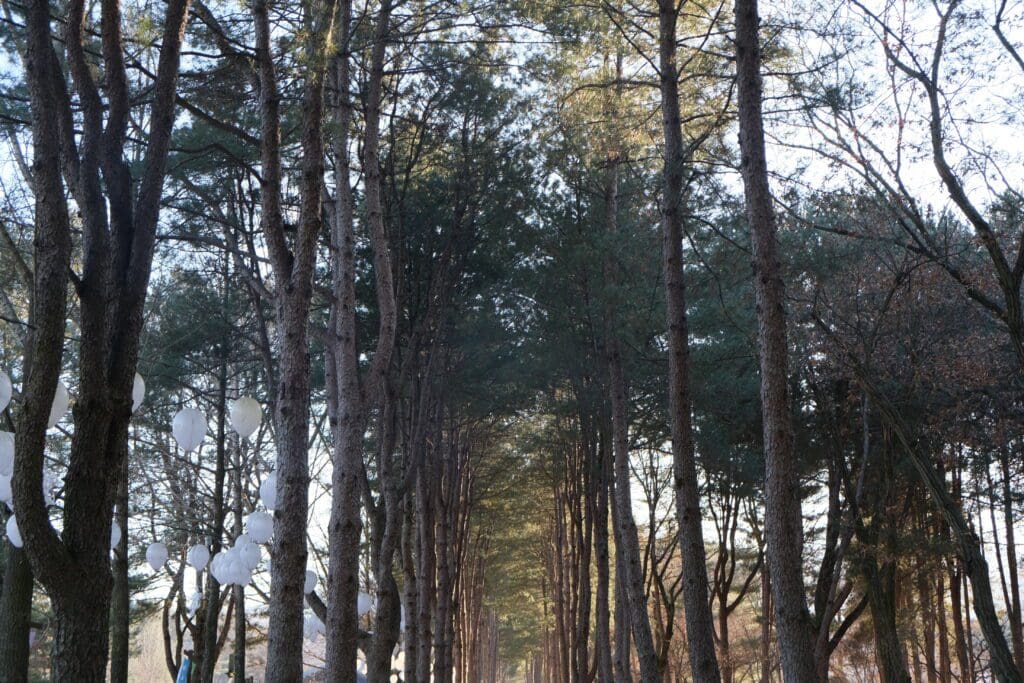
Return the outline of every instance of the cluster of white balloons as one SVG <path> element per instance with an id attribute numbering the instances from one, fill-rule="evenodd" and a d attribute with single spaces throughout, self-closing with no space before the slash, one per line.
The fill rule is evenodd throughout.
<path id="1" fill-rule="evenodd" d="M 12 432 L 0 431 L 0 503 L 6 504 L 13 513 L 13 500 L 12 480 L 15 452 L 15 436 Z M 62 381 L 58 381 L 47 422 L 47 429 L 55 427 L 67 412 L 70 404 L 70 393 Z M 13 385 L 7 373 L 0 369 L 0 414 L 4 411 L 10 403 L 13 395 Z M 6 534 L 12 545 L 17 548 L 23 547 L 23 540 L 15 516 L 11 514 L 6 524 Z M 48 505 L 54 505 L 52 491 L 54 484 L 52 478 L 48 473 L 44 473 L 43 484 L 44 501 Z M 115 524 L 111 531 L 112 542 L 116 531 L 119 540 L 120 530 Z M 136 385 L 142 379 L 136 374 Z"/>
<path id="2" fill-rule="evenodd" d="M 239 567 L 245 568 L 249 572 L 259 564 L 261 553 L 257 544 L 267 542 L 273 534 L 273 520 L 267 513 L 257 512 L 248 517 L 249 534 L 239 537 L 231 549 L 218 555 L 217 568 L 226 567 L 221 584 L 248 582 Z M 172 433 L 179 446 L 187 452 L 194 451 L 203 443 L 208 427 L 205 415 L 195 408 L 184 408 L 175 415 L 172 422 Z M 229 415 L 232 427 L 242 439 L 247 439 L 258 430 L 262 421 L 262 407 L 253 397 L 244 396 L 233 402 Z M 0 502 L 11 506 L 12 495 L 11 486 L 15 450 L 13 433 L 0 431 Z M 48 420 L 48 428 L 54 427 L 67 412 L 70 402 L 70 395 L 64 383 L 58 381 Z M 167 562 L 169 555 L 166 545 L 158 541 L 149 545 L 146 552 L 146 561 L 155 572 Z M 204 546 L 193 546 L 188 553 L 188 563 L 201 572 L 210 560 L 209 550 Z M 146 388 L 144 378 L 136 372 L 133 380 L 132 395 L 132 412 L 136 413 L 144 401 Z M 0 412 L 6 409 L 12 399 L 13 387 L 8 375 L 0 369 Z M 276 494 L 276 475 L 272 472 L 264 481 L 260 488 L 261 499 L 271 503 L 266 507 L 272 510 Z M 23 542 L 15 516 L 11 515 L 6 524 L 7 536 L 15 547 L 22 547 Z M 110 530 L 110 548 L 116 547 L 124 533 L 115 520 Z M 48 504 L 53 504 L 52 491 L 54 482 L 48 477 L 44 477 L 44 498 Z"/>
<path id="3" fill-rule="evenodd" d="M 252 582 L 252 573 L 260 563 L 262 556 L 259 545 L 251 540 L 247 534 L 242 534 L 237 538 L 232 546 L 228 550 L 217 553 L 210 563 L 210 571 L 219 584 L 245 586 Z"/>
<path id="4" fill-rule="evenodd" d="M 199 573 L 208 567 L 218 584 L 246 586 L 251 582 L 253 573 L 263 558 L 259 545 L 268 542 L 273 534 L 273 517 L 265 511 L 256 511 L 247 516 L 245 522 L 246 532 L 240 535 L 229 549 L 217 553 L 211 558 L 209 549 L 203 545 L 194 545 L 187 552 L 186 559 L 189 566 Z M 199 449 L 206 435 L 208 426 L 205 414 L 194 408 L 183 408 L 172 419 L 172 433 L 179 446 L 187 452 Z M 229 411 L 229 418 L 232 429 L 244 440 L 256 433 L 262 423 L 262 409 L 258 401 L 245 395 L 233 402 Z M 273 510 L 276 499 L 276 473 L 271 472 L 260 485 L 260 497 L 266 508 Z M 147 550 L 147 561 L 155 572 L 167 562 L 168 552 L 164 543 L 154 542 Z M 190 600 L 190 611 L 197 609 L 202 596 L 197 593 Z"/>
<path id="5" fill-rule="evenodd" d="M 190 547 L 186 555 L 187 564 L 199 573 L 208 568 L 218 584 L 246 586 L 252 581 L 252 574 L 261 562 L 262 554 L 259 545 L 268 542 L 273 534 L 273 518 L 268 512 L 256 511 L 246 517 L 246 533 L 241 534 L 228 549 L 217 553 L 212 558 L 208 547 L 198 544 Z M 195 408 L 186 407 L 176 413 L 172 421 L 172 434 L 178 445 L 187 453 L 200 448 L 209 428 L 205 415 Z M 260 427 L 262 420 L 262 407 L 253 397 L 243 396 L 233 402 L 229 412 L 230 425 L 243 440 L 251 437 Z M 0 502 L 12 506 L 11 480 L 15 453 L 13 433 L 0 431 Z M 54 427 L 68 411 L 70 395 L 63 382 L 58 382 L 48 421 L 48 428 Z M 259 485 L 260 500 L 267 511 L 277 508 L 277 474 L 272 470 Z M 153 571 L 159 571 L 169 560 L 169 550 L 163 542 L 155 541 L 146 548 L 146 561 Z M 144 400 L 146 388 L 144 379 L 136 372 L 132 390 L 132 413 L 137 412 Z M 0 369 L 0 413 L 7 408 L 14 388 L 7 374 Z M 306 617 L 305 629 L 307 638 L 314 639 L 326 631 L 324 624 L 314 614 Z M 13 546 L 20 548 L 23 542 L 15 516 L 11 515 L 6 522 L 6 533 Z M 373 609 L 372 596 L 361 592 L 358 601 L 358 612 L 362 617 Z M 308 594 L 315 590 L 319 577 L 312 571 L 306 571 L 303 591 Z M 110 533 L 110 547 L 115 549 L 124 534 L 119 524 L 114 520 Z M 195 613 L 203 596 L 196 591 L 189 599 L 188 612 Z M 44 497 L 48 504 L 53 504 L 52 494 L 53 482 L 44 477 Z"/>

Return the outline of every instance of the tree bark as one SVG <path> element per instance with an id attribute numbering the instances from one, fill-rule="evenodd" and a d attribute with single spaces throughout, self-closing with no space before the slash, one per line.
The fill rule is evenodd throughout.
<path id="1" fill-rule="evenodd" d="M 910 683 L 910 676 L 906 666 L 906 657 L 897 628 L 896 617 L 896 565 L 894 561 L 886 560 L 880 565 L 874 555 L 870 555 L 861 562 L 871 613 L 874 634 L 876 655 L 881 683 Z"/>
<path id="2" fill-rule="evenodd" d="M 631 633 L 630 612 L 625 584 L 625 576 L 623 552 L 619 543 L 619 526 L 613 522 L 616 540 L 615 550 L 616 560 L 615 583 L 615 646 L 613 662 L 615 683 L 632 683 L 633 679 L 631 665 Z M 615 504 L 613 503 L 613 518 Z"/>
<path id="3" fill-rule="evenodd" d="M 401 504 L 399 476 L 394 470 L 396 396 L 386 389 L 382 396 L 384 403 L 378 425 L 380 438 L 379 455 L 381 484 L 384 490 L 376 511 L 377 521 L 373 539 L 374 547 L 372 560 L 377 588 L 377 609 L 375 614 L 374 633 L 367 661 L 367 679 L 373 683 L 387 683 L 391 677 L 393 652 L 400 637 L 401 613 L 401 599 L 393 568 L 395 554 L 398 552 L 404 511 Z"/>
<path id="4" fill-rule="evenodd" d="M 310 368 L 308 322 L 318 238 L 323 228 L 322 201 L 325 168 L 323 130 L 325 80 L 337 0 L 329 0 L 303 5 L 305 65 L 301 111 L 301 172 L 299 182 L 300 202 L 297 233 L 290 249 L 286 239 L 282 206 L 282 180 L 280 98 L 271 47 L 271 32 L 267 0 L 256 0 L 252 7 L 256 40 L 256 60 L 259 76 L 261 132 L 261 223 L 276 281 L 274 299 L 278 331 L 277 345 L 279 368 L 274 420 L 277 440 L 277 490 L 269 612 L 266 679 L 267 683 L 290 683 L 302 678 L 304 580 L 307 561 L 306 534 L 309 484 L 308 449 L 310 402 Z"/>
<path id="5" fill-rule="evenodd" d="M 34 574 L 49 593 L 54 612 L 53 679 L 88 683 L 105 680 L 109 638 L 111 584 L 109 538 L 116 487 L 127 451 L 132 382 L 136 368 L 166 162 L 170 144 L 181 43 L 188 12 L 188 0 L 172 0 L 167 6 L 150 111 L 150 128 L 139 178 L 133 179 L 124 156 L 130 105 L 122 42 L 120 8 L 116 2 L 102 2 L 100 24 L 106 105 L 84 54 L 85 7 L 81 0 L 70 3 L 63 44 L 67 53 L 66 63 L 58 59 L 50 32 L 50 6 L 46 0 L 33 0 L 26 9 L 26 70 L 31 103 L 34 157 L 33 188 L 36 200 L 35 268 L 23 390 L 23 407 L 16 428 L 17 454 L 12 485 L 25 550 Z M 43 456 L 48 415 L 61 369 L 72 253 L 71 230 L 62 173 L 82 221 L 81 275 L 75 277 L 79 302 L 80 345 L 78 395 L 74 411 L 75 427 L 65 480 L 63 526 L 60 536 L 53 529 L 42 493 Z M 82 112 L 79 136 L 76 130 L 63 64 L 67 63 Z"/>
<path id="6" fill-rule="evenodd" d="M 774 666 L 771 653 L 772 615 L 773 614 L 771 585 L 769 572 L 766 567 L 762 572 L 761 579 L 761 592 L 762 612 L 760 616 L 760 683 L 770 683 Z"/>
<path id="7" fill-rule="evenodd" d="M 206 542 L 212 556 L 222 551 L 227 509 L 225 498 L 225 485 L 227 466 L 226 440 L 227 344 L 222 342 L 218 348 L 219 361 L 216 406 L 216 434 L 213 494 L 213 516 Z M 223 601 L 219 583 L 214 577 L 212 571 L 206 570 L 203 609 L 197 624 L 199 635 L 195 644 L 198 657 L 193 657 L 194 677 L 201 683 L 212 683 L 219 653 L 218 636 L 219 632 L 218 623 Z"/>
<path id="8" fill-rule="evenodd" d="M 784 289 L 776 242 L 776 223 L 768 180 L 762 110 L 761 57 L 757 0 L 735 0 L 738 109 L 742 172 L 753 253 L 753 264 L 757 310 L 765 464 L 765 515 L 766 555 L 773 590 L 776 624 L 783 671 L 787 681 L 794 683 L 815 683 L 818 679 L 815 658 L 815 640 L 803 582 L 800 478 L 795 455 L 787 385 L 788 379 L 786 316 L 784 305 Z"/>
<path id="9" fill-rule="evenodd" d="M 351 1 L 343 0 L 339 3 L 339 51 L 335 58 L 334 74 L 337 96 L 334 106 L 334 120 L 337 130 L 333 148 L 335 184 L 335 205 L 332 229 L 332 280 L 334 291 L 331 314 L 334 327 L 329 360 L 335 364 L 327 371 L 336 388 L 331 425 L 334 443 L 334 464 L 332 478 L 332 505 L 329 538 L 329 560 L 326 664 L 329 680 L 347 683 L 354 680 L 358 641 L 358 623 L 357 604 L 359 587 L 358 560 L 362 524 L 359 509 L 359 476 L 362 466 L 363 431 L 360 422 L 361 409 L 355 332 L 355 245 L 352 190 L 350 185 L 349 138 L 352 115 L 350 84 Z"/>
<path id="10" fill-rule="evenodd" d="M 612 449 L 615 475 L 614 492 L 616 503 L 613 514 L 619 531 L 617 541 L 622 547 L 621 563 L 618 568 L 624 573 L 622 585 L 625 589 L 633 635 L 639 661 L 641 678 L 644 683 L 655 683 L 660 680 L 660 667 L 653 639 L 647 605 L 637 528 L 633 517 L 630 486 L 629 441 L 627 412 L 628 398 L 619 339 L 615 330 L 615 318 L 614 305 L 606 301 L 605 318 L 605 350 L 608 373 L 608 390 L 611 408 Z M 611 242 L 618 230 L 617 218 L 618 206 L 618 156 L 614 151 L 607 162 L 604 196 L 606 235 Z M 616 279 L 610 256 L 605 255 L 605 282 L 615 283 Z"/>
<path id="11" fill-rule="evenodd" d="M 120 540 L 114 551 L 114 558 L 112 563 L 113 579 L 111 616 L 111 646 L 110 677 L 111 683 L 127 683 L 130 654 L 130 597 L 128 555 L 128 477 L 129 473 L 127 457 L 125 457 L 118 488 L 117 502 L 114 517 L 122 532 Z"/>
<path id="12" fill-rule="evenodd" d="M 354 682 L 358 641 L 357 603 L 359 588 L 359 552 L 362 529 L 360 509 L 363 440 L 369 409 L 376 406 L 390 364 L 396 321 L 391 265 L 383 213 L 381 169 L 378 156 L 385 57 L 391 22 L 391 0 L 382 0 L 375 24 L 366 101 L 363 149 L 363 162 L 366 217 L 374 253 L 374 272 L 380 317 L 377 349 L 365 387 L 360 385 L 358 356 L 355 340 L 355 244 L 352 221 L 352 202 L 348 176 L 348 135 L 351 118 L 349 95 L 349 57 L 348 52 L 350 3 L 341 3 L 342 52 L 337 59 L 337 81 L 340 95 L 336 114 L 341 133 L 335 146 L 336 180 L 338 184 L 337 207 L 332 235 L 336 253 L 333 267 L 336 381 L 337 410 L 334 435 L 335 461 L 332 477 L 333 492 L 329 539 L 327 679 L 337 683 Z"/>
<path id="13" fill-rule="evenodd" d="M 923 638 L 923 648 L 926 674 L 928 683 L 938 683 L 938 670 L 935 655 L 935 617 L 931 591 L 930 577 L 920 558 L 918 558 L 916 573 L 917 577 L 918 605 L 921 622 L 921 631 Z"/>
<path id="14" fill-rule="evenodd" d="M 3 540 L 5 557 L 2 593 L 0 593 L 0 633 L 5 634 L 0 640 L 0 680 L 10 683 L 27 683 L 30 648 L 29 643 L 33 587 L 33 579 L 28 559 L 23 550 L 16 548 L 8 541 Z"/>
<path id="15" fill-rule="evenodd" d="M 701 511 L 692 429 L 689 378 L 689 347 L 685 281 L 683 269 L 682 244 L 685 151 L 683 142 L 679 101 L 676 33 L 680 4 L 675 0 L 659 0 L 659 71 L 663 135 L 665 144 L 662 183 L 663 274 L 665 279 L 668 337 L 669 374 L 668 379 L 673 458 L 673 480 L 682 568 L 682 590 L 691 673 L 695 683 L 713 683 L 722 679 L 715 651 L 713 619 L 710 607 Z"/>
<path id="16" fill-rule="evenodd" d="M 234 672 L 235 681 L 245 681 L 246 661 L 246 635 L 247 625 L 245 607 L 245 587 L 241 585 L 235 585 L 233 588 L 235 605 L 234 642 L 230 669 Z M 236 539 L 243 534 L 243 517 L 244 513 L 242 476 L 243 464 L 242 444 L 238 443 L 236 451 L 237 457 L 233 474 L 234 517 L 233 532 Z"/>
<path id="17" fill-rule="evenodd" d="M 594 449 L 593 480 L 594 496 L 594 539 L 597 582 L 595 604 L 595 619 L 594 652 L 596 660 L 597 683 L 613 683 L 612 650 L 609 595 L 610 587 L 608 521 L 608 494 L 610 479 L 608 468 L 607 445 L 604 440 L 596 439 L 597 443 Z"/>
<path id="18" fill-rule="evenodd" d="M 1002 478 L 1003 508 L 1007 561 L 1010 584 L 1010 603 L 1007 616 L 1010 622 L 1010 631 L 1014 660 L 1018 669 L 1024 669 L 1024 627 L 1022 627 L 1022 612 L 1015 535 L 1015 522 L 1013 508 L 1009 447 L 1004 445 L 1000 449 L 1000 461 Z"/>
<path id="19" fill-rule="evenodd" d="M 411 492 L 405 495 L 405 510 L 402 529 L 402 548 L 403 588 L 402 601 L 405 614 L 405 626 L 403 634 L 405 657 L 402 681 L 415 681 L 415 669 L 418 656 L 417 644 L 419 640 L 417 629 L 418 620 L 414 616 L 418 614 L 417 573 L 414 554 L 415 540 L 415 524 L 413 520 L 413 501 Z"/>
<path id="20" fill-rule="evenodd" d="M 433 657 L 433 620 L 436 597 L 435 589 L 436 579 L 435 512 L 434 469 L 431 456 L 427 455 L 427 461 L 420 465 L 416 493 L 417 565 L 417 597 L 418 611 L 416 615 L 418 641 L 417 645 L 416 680 L 430 681 Z"/>
<path id="21" fill-rule="evenodd" d="M 899 412 L 867 378 L 864 369 L 851 358 L 856 377 L 883 420 L 893 432 L 894 437 L 906 454 L 929 495 L 932 502 L 948 528 L 972 590 L 974 611 L 981 631 L 988 645 L 992 671 L 1000 683 L 1020 683 L 1023 679 L 1015 664 L 994 604 L 988 567 L 980 540 L 965 518 L 961 509 L 954 501 L 947 488 L 944 480 L 930 460 L 918 453 L 918 445 Z"/>

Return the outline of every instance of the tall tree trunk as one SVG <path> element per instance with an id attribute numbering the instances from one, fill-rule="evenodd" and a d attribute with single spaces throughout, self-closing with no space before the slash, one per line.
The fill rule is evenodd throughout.
<path id="1" fill-rule="evenodd" d="M 0 633 L 5 634 L 0 640 L 0 680 L 11 683 L 24 683 L 28 682 L 29 640 L 33 587 L 33 578 L 28 559 L 23 550 L 16 548 L 5 538 L 3 542 L 5 557 L 2 590 L 0 594 Z"/>
<path id="2" fill-rule="evenodd" d="M 114 553 L 112 564 L 113 581 L 111 613 L 111 645 L 110 678 L 111 683 L 127 683 L 130 652 L 130 592 L 128 567 L 128 522 L 129 472 L 127 456 L 125 457 L 120 479 L 114 518 L 122 533 Z"/>
<path id="3" fill-rule="evenodd" d="M 1015 540 L 1015 517 L 1013 509 L 1009 447 L 1004 445 L 1000 449 L 1000 460 L 1002 479 L 1003 507 L 1007 560 L 1010 583 L 1010 602 L 1008 613 L 1014 660 L 1018 669 L 1024 670 L 1024 626 L 1022 626 L 1022 611 L 1019 581 L 1019 568 Z"/>
<path id="4" fill-rule="evenodd" d="M 617 539 L 622 548 L 620 570 L 624 573 L 622 585 L 625 589 L 633 635 L 639 660 L 641 679 L 644 683 L 655 683 L 660 680 L 660 668 L 650 625 L 637 530 L 632 511 L 630 470 L 629 459 L 630 455 L 627 412 L 628 398 L 619 340 L 615 331 L 615 306 L 608 301 L 605 312 L 605 341 L 611 411 L 612 445 L 615 472 L 614 493 L 616 504 L 613 512 L 619 532 Z M 604 197 L 606 232 L 610 244 L 618 230 L 617 220 L 618 204 L 618 155 L 613 152 L 607 163 Z M 605 278 L 607 283 L 615 283 L 617 279 L 608 254 L 605 259 Z"/>
<path id="5" fill-rule="evenodd" d="M 367 678 L 372 683 L 386 683 L 390 681 L 392 670 L 392 655 L 400 637 L 401 613 L 401 599 L 393 568 L 395 555 L 399 548 L 404 513 L 400 492 L 401 484 L 399 475 L 395 471 L 394 455 L 395 445 L 395 418 L 397 398 L 392 391 L 384 391 L 384 403 L 378 425 L 379 441 L 380 480 L 383 490 L 377 514 L 378 522 L 374 540 L 375 548 L 372 558 L 377 589 L 377 606 L 373 631 L 373 638 L 367 662 Z"/>
<path id="6" fill-rule="evenodd" d="M 62 42 L 68 59 L 58 59 L 50 31 L 51 9 L 47 0 L 34 0 L 26 6 L 26 66 L 33 132 L 33 188 L 35 195 L 34 278 L 25 354 L 22 410 L 16 428 L 17 451 L 12 484 L 18 523 L 33 572 L 52 598 L 54 632 L 51 674 L 54 680 L 88 683 L 104 681 L 108 654 L 111 587 L 109 534 L 116 489 L 127 447 L 132 381 L 136 367 L 167 156 L 170 145 L 181 43 L 188 12 L 188 0 L 173 0 L 167 5 L 150 111 L 149 136 L 139 177 L 133 178 L 124 155 L 130 105 L 118 3 L 104 3 L 100 12 L 105 104 L 85 51 L 85 2 L 78 0 L 69 3 Z M 42 493 L 43 460 L 48 416 L 61 370 L 66 322 L 68 281 L 72 272 L 71 228 L 62 171 L 82 226 L 81 275 L 77 280 L 80 339 L 78 395 L 74 411 L 75 426 L 65 479 L 63 525 L 60 535 L 53 529 Z M 75 121 L 64 65 L 69 69 L 81 111 L 80 126 Z"/>
<path id="7" fill-rule="evenodd" d="M 222 551 L 227 512 L 226 498 L 227 454 L 226 432 L 227 410 L 227 363 L 228 349 L 226 341 L 218 345 L 219 362 L 216 406 L 215 410 L 216 432 L 213 495 L 213 517 L 211 521 L 207 545 L 212 556 Z M 214 578 L 212 570 L 205 572 L 205 584 L 203 606 L 204 611 L 198 621 L 198 641 L 195 645 L 198 656 L 193 658 L 194 673 L 192 678 L 200 683 L 212 683 L 219 655 L 219 618 L 223 602 L 219 581 Z"/>
<path id="8" fill-rule="evenodd" d="M 90 583 L 78 582 L 82 595 L 67 602 L 64 596 L 52 601 L 55 613 L 59 610 L 62 617 L 54 622 L 52 656 L 53 666 L 51 674 L 54 681 L 104 681 L 106 673 L 109 613 L 105 608 L 102 617 L 98 618 L 93 600 L 99 598 L 106 605 L 110 603 L 110 583 Z"/>
<path id="9" fill-rule="evenodd" d="M 623 552 L 619 540 L 619 526 L 613 522 L 616 540 L 615 551 L 616 560 L 615 583 L 615 614 L 614 618 L 615 636 L 615 646 L 613 662 L 615 683 L 632 683 L 631 629 L 630 612 L 625 584 L 625 576 Z M 613 518 L 614 512 L 615 503 L 613 503 Z"/>
<path id="10" fill-rule="evenodd" d="M 896 617 L 896 563 L 892 560 L 886 560 L 880 565 L 874 555 L 870 555 L 861 562 L 871 613 L 874 634 L 876 655 L 881 683 L 910 683 L 910 676 L 906 666 L 906 657 L 897 628 Z"/>
<path id="11" fill-rule="evenodd" d="M 968 618 L 966 603 L 966 599 L 961 597 L 967 592 L 964 586 L 963 575 L 958 558 L 954 557 L 948 557 L 947 564 L 950 583 L 951 606 L 953 613 L 953 618 L 955 638 L 955 647 L 961 680 L 970 680 L 972 676 L 970 649 L 967 644 L 969 635 L 965 626 L 965 614 Z M 953 489 L 952 494 L 957 505 L 962 507 L 963 503 L 962 490 L 962 472 L 958 465 L 953 470 Z"/>
<path id="12" fill-rule="evenodd" d="M 307 314 L 311 285 L 308 281 L 283 283 L 277 304 L 278 324 L 280 328 L 278 350 L 280 361 L 276 422 L 277 450 L 277 507 L 274 512 L 275 521 L 268 635 L 267 681 L 284 683 L 298 680 L 302 673 L 303 590 L 307 560 L 306 535 L 309 477 L 307 450 L 309 411 L 309 369 Z"/>
<path id="13" fill-rule="evenodd" d="M 335 293 L 336 345 L 337 415 L 332 419 L 335 438 L 335 465 L 332 476 L 333 492 L 329 539 L 327 678 L 333 683 L 350 683 L 355 680 L 358 637 L 359 550 L 362 531 L 360 508 L 363 438 L 369 409 L 375 406 L 389 368 L 396 320 L 392 274 L 383 211 L 381 170 L 379 160 L 380 124 L 385 58 L 391 20 L 391 0 L 381 0 L 374 30 L 367 90 L 362 163 L 367 224 L 374 253 L 374 272 L 380 317 L 377 347 L 366 386 L 360 386 L 358 356 L 355 339 L 355 244 L 352 220 L 352 201 L 348 178 L 349 169 L 348 136 L 351 119 L 349 96 L 349 52 L 351 4 L 346 1 L 339 4 L 342 50 L 337 60 L 337 82 L 340 95 L 336 114 L 341 133 L 335 146 L 336 180 L 338 188 L 336 217 L 331 237 L 336 249 L 332 276 Z"/>
<path id="14" fill-rule="evenodd" d="M 337 129 L 334 141 L 335 206 L 331 237 L 334 250 L 332 261 L 334 348 L 331 352 L 335 366 L 327 372 L 336 384 L 335 413 L 330 416 L 335 455 L 332 479 L 332 500 L 327 598 L 328 610 L 326 625 L 328 638 L 326 652 L 328 679 L 340 683 L 354 681 L 359 629 L 357 606 L 359 587 L 358 560 L 362 527 L 359 504 L 359 477 L 362 466 L 363 435 L 361 421 L 362 404 L 359 392 L 359 375 L 355 333 L 355 256 L 354 211 L 350 174 L 349 139 L 352 115 L 350 84 L 351 0 L 339 2 L 339 48 L 334 67 L 336 98 L 334 105 L 334 122 Z"/>
<path id="15" fill-rule="evenodd" d="M 682 259 L 682 239 L 685 151 L 683 141 L 679 102 L 676 33 L 680 3 L 675 0 L 659 0 L 659 71 L 663 135 L 665 144 L 662 183 L 663 274 L 665 278 L 669 360 L 669 407 L 672 438 L 674 487 L 682 568 L 682 589 L 691 672 L 695 683 L 712 683 L 721 679 L 715 651 L 713 621 L 710 605 L 700 502 L 692 431 L 689 378 L 689 347 L 685 284 Z"/>
<path id="16" fill-rule="evenodd" d="M 610 475 L 608 469 L 607 442 L 598 438 L 595 448 L 592 480 L 594 507 L 594 540 L 597 583 L 595 601 L 595 620 L 594 653 L 596 660 L 597 683 L 613 683 L 612 650 L 609 597 L 610 593 L 609 541 L 608 536 L 608 495 Z"/>
<path id="17" fill-rule="evenodd" d="M 231 668 L 237 681 L 245 681 L 246 661 L 246 633 L 247 627 L 245 607 L 245 587 L 241 585 L 235 585 L 233 589 L 235 606 L 234 641 L 234 648 L 232 653 Z M 242 480 L 243 456 L 241 443 L 236 443 L 236 461 L 233 474 L 234 515 L 233 532 L 236 539 L 243 534 L 244 496 Z"/>
<path id="18" fill-rule="evenodd" d="M 431 666 L 433 659 L 433 620 L 436 597 L 435 589 L 436 575 L 434 473 L 431 455 L 427 455 L 427 462 L 420 466 L 416 496 L 417 558 L 417 597 L 418 611 L 416 615 L 418 641 L 417 646 L 416 681 L 427 681 L 431 679 Z"/>
<path id="19" fill-rule="evenodd" d="M 418 654 L 417 646 L 419 641 L 418 632 L 418 597 L 416 589 L 418 581 L 414 552 L 415 542 L 414 503 L 412 493 L 405 495 L 405 513 L 403 517 L 402 535 L 403 605 L 405 616 L 405 626 L 403 634 L 405 656 L 402 681 L 415 681 L 415 671 Z"/>
<path id="20" fill-rule="evenodd" d="M 308 321 L 319 234 L 323 231 L 324 151 L 323 128 L 325 83 L 338 0 L 304 4 L 301 9 L 304 28 L 304 66 L 301 112 L 301 157 L 298 224 L 291 248 L 286 237 L 282 204 L 282 175 L 280 98 L 271 46 L 269 10 L 266 0 L 253 2 L 260 103 L 261 137 L 261 224 L 276 282 L 274 297 L 279 365 L 274 414 L 277 442 L 277 506 L 275 510 L 265 680 L 269 683 L 289 683 L 302 679 L 303 605 L 307 556 L 306 535 L 309 481 L 308 450 L 310 403 L 310 363 L 308 337 Z"/>
<path id="21" fill-rule="evenodd" d="M 631 666 L 632 654 L 630 611 L 625 583 L 626 571 L 623 567 L 625 563 L 624 554 L 624 544 L 621 539 L 621 528 L 617 521 L 618 498 L 614 493 L 613 446 L 609 437 L 610 429 L 606 424 L 601 435 L 602 442 L 607 444 L 604 450 L 610 477 L 608 481 L 614 543 L 615 572 L 614 577 L 614 636 L 615 644 L 613 660 L 614 683 L 633 683 Z"/>
<path id="22" fill-rule="evenodd" d="M 794 683 L 816 683 L 815 640 L 803 582 L 800 478 L 795 455 L 787 386 L 788 378 L 786 316 L 784 305 L 784 290 L 776 240 L 776 222 L 768 180 L 762 110 L 761 57 L 757 0 L 735 0 L 735 38 L 741 161 L 747 216 L 751 233 L 757 311 L 765 462 L 765 518 L 766 558 L 774 594 L 775 617 L 783 671 L 787 681 Z"/>
<path id="23" fill-rule="evenodd" d="M 961 596 L 962 592 L 962 582 L 960 573 L 957 568 L 955 558 L 949 558 L 948 567 L 950 586 L 950 594 L 954 631 L 954 646 L 958 667 L 958 674 L 962 681 L 970 670 L 969 659 L 966 640 L 963 614 L 964 610 Z"/>
<path id="24" fill-rule="evenodd" d="M 761 579 L 761 594 L 762 612 L 760 616 L 760 683 L 771 683 L 773 665 L 771 654 L 772 615 L 774 611 L 772 605 L 772 592 L 769 571 L 766 567 L 762 572 Z"/>
<path id="25" fill-rule="evenodd" d="M 917 451 L 919 445 L 898 411 L 888 400 L 867 378 L 863 368 L 853 362 L 858 380 L 904 451 L 948 528 L 972 590 L 974 611 L 981 631 L 988 645 L 992 671 L 1000 683 L 1021 683 L 1023 679 L 1015 664 L 996 610 L 991 588 L 988 566 L 980 539 L 967 522 L 960 507 L 955 503 L 947 488 L 944 480 L 930 460 Z"/>
<path id="26" fill-rule="evenodd" d="M 928 683 L 938 683 L 938 673 L 935 655 L 935 616 L 931 593 L 930 577 L 919 557 L 917 569 L 917 581 L 918 603 L 923 641 L 925 672 Z"/>
<path id="27" fill-rule="evenodd" d="M 935 600 L 938 631 L 937 629 L 939 663 L 939 678 L 944 683 L 951 683 L 952 678 L 949 646 L 947 613 L 946 611 L 945 580 L 943 572 L 937 570 L 934 574 L 936 578 L 936 589 Z"/>
<path id="28" fill-rule="evenodd" d="M 970 592 L 968 586 L 968 578 L 963 571 L 961 580 L 963 601 L 963 610 L 965 626 L 966 651 L 968 654 L 968 665 L 967 680 L 974 680 L 976 677 L 976 660 L 974 656 L 974 645 L 973 630 L 971 621 Z"/>
<path id="29" fill-rule="evenodd" d="M 448 625 L 452 616 L 451 594 L 453 577 L 453 568 L 451 562 L 452 527 L 447 507 L 443 503 L 439 506 L 436 538 L 437 556 L 437 573 L 435 623 L 436 623 L 434 648 L 435 654 L 435 662 L 432 680 L 436 683 L 451 683 L 452 678 L 451 659 L 451 643 Z M 442 487 L 455 485 L 449 480 L 439 477 Z M 447 498 L 443 490 L 439 499 L 443 501 Z M 444 469 L 449 469 L 443 465 Z"/>
<path id="30" fill-rule="evenodd" d="M 721 679 L 723 683 L 733 683 L 734 677 L 734 667 L 732 661 L 729 627 L 729 614 L 725 600 L 719 599 L 720 604 L 718 618 L 719 624 L 718 633 L 721 656 Z"/>

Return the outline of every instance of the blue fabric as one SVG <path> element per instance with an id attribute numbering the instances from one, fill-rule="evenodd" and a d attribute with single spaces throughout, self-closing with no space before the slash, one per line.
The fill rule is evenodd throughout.
<path id="1" fill-rule="evenodd" d="M 185 658 L 179 670 L 178 675 L 176 679 L 176 683 L 188 683 L 189 673 L 191 666 L 190 660 L 187 658 Z"/>

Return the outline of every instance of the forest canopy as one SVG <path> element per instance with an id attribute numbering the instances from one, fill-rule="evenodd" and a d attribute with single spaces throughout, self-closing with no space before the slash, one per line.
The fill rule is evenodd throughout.
<path id="1" fill-rule="evenodd" d="M 1024 510 L 1024 3 L 1014 0 L 707 1 L 277 0 L 0 0 L 0 625 L 0 681 L 514 682 L 883 682 L 1024 681 L 1024 623 L 1017 542 Z"/>

